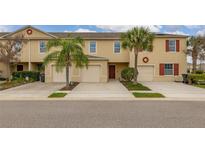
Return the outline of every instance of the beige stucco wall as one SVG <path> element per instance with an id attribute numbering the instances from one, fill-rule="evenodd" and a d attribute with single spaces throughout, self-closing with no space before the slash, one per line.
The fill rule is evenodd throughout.
<path id="1" fill-rule="evenodd" d="M 46 39 L 50 39 L 53 37 L 51 36 L 50 36 L 45 33 L 43 33 L 32 28 L 27 28 L 27 29 L 20 31 L 17 32 L 10 37 L 14 37 L 23 35 L 25 37 L 23 38 L 30 39 L 43 39 L 41 38 Z M 30 35 L 27 34 L 27 30 L 29 29 L 32 29 L 32 34 Z"/>
<path id="2" fill-rule="evenodd" d="M 28 71 L 28 63 L 18 63 L 18 65 L 23 65 L 23 71 Z M 13 72 L 17 71 L 17 65 L 15 65 L 12 69 L 11 71 Z"/>
<path id="3" fill-rule="evenodd" d="M 107 82 L 108 80 L 108 66 L 107 61 L 89 61 L 88 67 L 90 65 L 99 65 L 100 67 L 100 82 Z M 73 64 L 71 68 L 70 67 L 71 72 L 70 81 L 74 81 L 79 82 L 81 81 L 81 70 L 80 68 L 76 68 L 74 64 Z M 54 64 L 50 63 L 52 64 L 47 65 L 45 68 L 45 82 L 52 82 L 53 80 L 53 74 L 52 70 L 53 71 L 52 67 Z M 93 75 L 95 74 L 90 74 Z"/>
<path id="4" fill-rule="evenodd" d="M 7 68 L 5 64 L 0 62 L 0 76 L 3 77 L 7 77 Z"/>
<path id="5" fill-rule="evenodd" d="M 153 65 L 154 67 L 154 81 L 174 81 L 181 78 L 181 74 L 186 73 L 187 68 L 186 55 L 184 52 L 186 49 L 186 39 L 184 38 L 173 38 L 179 40 L 180 40 L 180 51 L 178 52 L 166 52 L 165 47 L 165 41 L 170 38 L 155 38 L 153 45 L 154 47 L 152 52 L 148 52 L 144 51 L 145 52 L 140 52 L 138 58 L 138 64 L 141 65 Z M 172 63 L 170 64 L 178 63 L 179 65 L 179 75 L 178 77 L 173 75 L 171 76 L 160 76 L 159 73 L 159 64 L 161 63 Z M 130 53 L 130 67 L 134 67 L 134 52 Z M 149 62 L 148 63 L 144 63 L 143 60 L 144 57 L 148 57 L 149 58 Z"/>
<path id="6" fill-rule="evenodd" d="M 119 53 L 114 53 L 114 42 L 117 40 L 95 40 L 96 42 L 97 47 L 96 52 L 97 53 L 93 53 L 95 54 L 89 52 L 89 47 L 90 41 L 93 41 L 91 40 L 85 40 L 84 52 L 85 54 L 97 56 L 104 57 L 108 58 L 109 62 L 129 62 L 129 52 L 127 50 L 121 49 L 121 52 Z"/>

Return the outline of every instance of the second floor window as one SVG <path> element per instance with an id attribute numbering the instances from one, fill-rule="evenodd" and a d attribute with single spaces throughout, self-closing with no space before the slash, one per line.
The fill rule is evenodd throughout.
<path id="1" fill-rule="evenodd" d="M 90 44 L 89 49 L 91 54 L 92 53 L 96 53 L 96 41 L 91 41 Z"/>
<path id="2" fill-rule="evenodd" d="M 40 41 L 40 53 L 45 53 L 46 51 L 46 45 L 45 41 Z"/>
<path id="3" fill-rule="evenodd" d="M 17 51 L 19 53 L 20 52 L 22 48 L 22 44 L 19 42 L 15 42 L 17 43 L 13 46 L 12 51 Z"/>
<path id="4" fill-rule="evenodd" d="M 169 40 L 169 51 L 174 52 L 176 51 L 176 40 Z"/>
<path id="5" fill-rule="evenodd" d="M 114 53 L 120 53 L 120 47 L 121 49 L 120 41 L 115 41 L 114 44 Z"/>

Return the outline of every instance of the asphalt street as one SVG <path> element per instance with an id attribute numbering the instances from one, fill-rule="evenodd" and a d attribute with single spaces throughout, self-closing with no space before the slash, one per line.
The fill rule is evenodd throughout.
<path id="1" fill-rule="evenodd" d="M 3 128 L 184 128 L 205 127 L 205 102 L 183 101 L 0 101 L 0 127 Z"/>

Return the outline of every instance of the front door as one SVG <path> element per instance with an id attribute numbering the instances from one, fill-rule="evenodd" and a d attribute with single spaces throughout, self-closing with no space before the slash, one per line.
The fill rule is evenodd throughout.
<path id="1" fill-rule="evenodd" d="M 23 65 L 17 65 L 17 71 L 23 71 Z"/>
<path id="2" fill-rule="evenodd" d="M 115 79 L 115 65 L 109 65 L 109 79 Z"/>

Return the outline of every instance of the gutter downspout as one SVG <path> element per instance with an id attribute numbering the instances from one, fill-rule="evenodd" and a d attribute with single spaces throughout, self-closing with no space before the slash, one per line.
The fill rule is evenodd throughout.
<path id="1" fill-rule="evenodd" d="M 30 39 L 28 39 L 29 43 L 29 64 L 28 62 L 29 66 L 28 64 L 29 68 L 29 71 L 31 71 L 31 46 Z"/>

